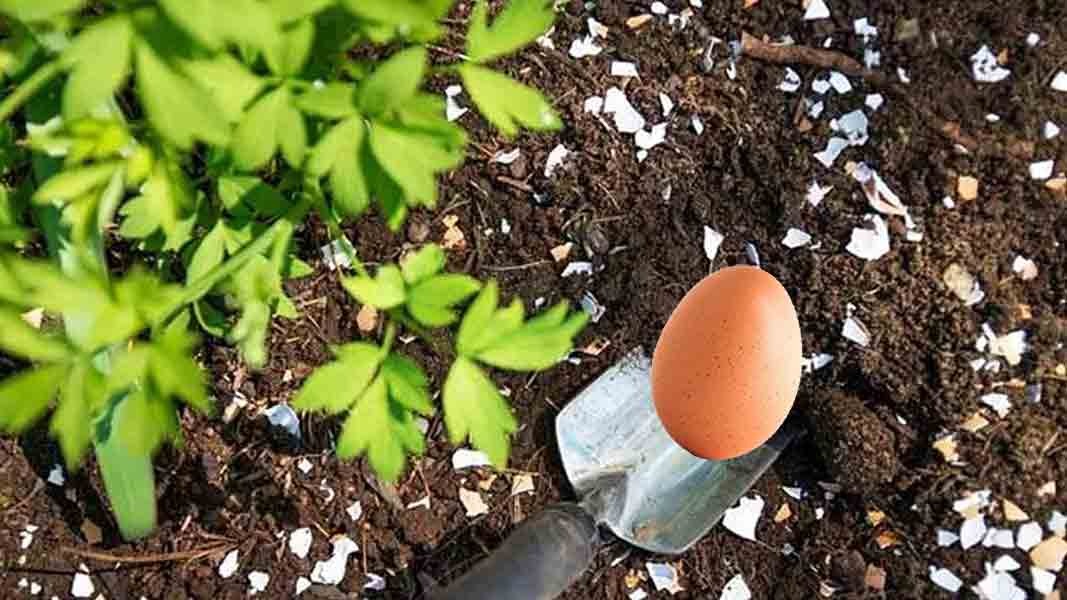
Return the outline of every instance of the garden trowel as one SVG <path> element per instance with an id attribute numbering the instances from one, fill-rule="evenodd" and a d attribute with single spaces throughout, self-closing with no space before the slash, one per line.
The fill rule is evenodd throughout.
<path id="1" fill-rule="evenodd" d="M 447 588 L 429 593 L 434 600 L 548 600 L 558 596 L 587 570 L 602 540 L 597 526 L 603 526 L 628 543 L 651 552 L 674 555 L 685 551 L 706 534 L 755 482 L 799 432 L 788 422 L 765 444 L 740 457 L 723 461 L 706 460 L 693 456 L 672 440 L 657 417 L 652 398 L 650 361 L 641 349 L 635 349 L 604 373 L 561 411 L 555 423 L 561 461 L 579 501 L 555 505 L 524 521 L 498 549 Z"/>

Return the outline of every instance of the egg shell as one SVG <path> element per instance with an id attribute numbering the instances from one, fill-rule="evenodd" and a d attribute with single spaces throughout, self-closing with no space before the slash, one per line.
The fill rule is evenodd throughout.
<path id="1" fill-rule="evenodd" d="M 735 266 L 718 270 L 695 285 L 676 307 L 663 330 L 653 356 L 652 377 L 653 395 L 656 411 L 669 435 L 682 447 L 697 457 L 722 460 L 742 455 L 766 442 L 779 429 L 792 407 L 801 380 L 802 348 L 798 317 L 788 293 L 774 277 L 757 267 Z"/>

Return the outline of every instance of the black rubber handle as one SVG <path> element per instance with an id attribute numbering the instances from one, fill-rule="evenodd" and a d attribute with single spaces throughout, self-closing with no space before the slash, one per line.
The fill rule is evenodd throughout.
<path id="1" fill-rule="evenodd" d="M 597 526 L 592 517 L 575 503 L 552 505 L 539 514 L 521 523 L 496 551 L 446 588 L 429 594 L 430 600 L 552 600 L 574 583 L 591 564 L 598 544 Z"/>

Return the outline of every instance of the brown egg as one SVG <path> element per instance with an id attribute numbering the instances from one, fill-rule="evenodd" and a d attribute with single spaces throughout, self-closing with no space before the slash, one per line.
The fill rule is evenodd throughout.
<path id="1" fill-rule="evenodd" d="M 801 336 L 797 314 L 788 293 L 774 277 L 757 267 L 737 266 L 721 269 L 702 280 L 686 294 L 669 318 L 654 351 L 652 374 L 653 398 L 659 418 L 672 438 L 690 453 L 707 459 L 729 459 L 746 453 L 767 441 L 783 423 L 795 400 L 801 376 Z"/>

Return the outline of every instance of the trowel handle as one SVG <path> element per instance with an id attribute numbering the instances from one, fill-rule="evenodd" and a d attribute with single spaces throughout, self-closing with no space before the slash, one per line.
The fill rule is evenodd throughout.
<path id="1" fill-rule="evenodd" d="M 551 506 L 539 514 L 526 520 L 489 556 L 446 588 L 429 594 L 430 600 L 550 600 L 557 597 L 579 578 L 592 562 L 598 543 L 597 527 L 592 517 L 576 504 L 564 503 Z"/>

